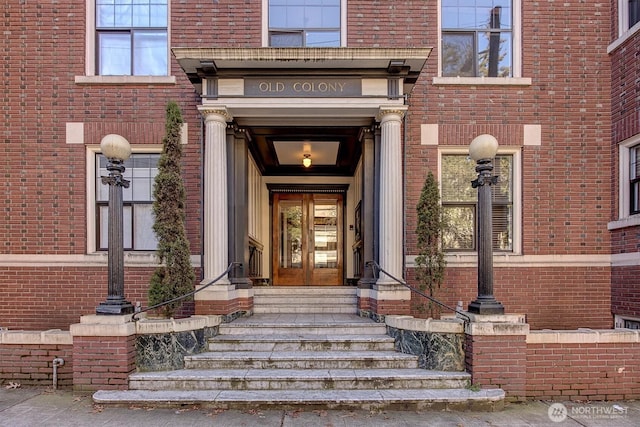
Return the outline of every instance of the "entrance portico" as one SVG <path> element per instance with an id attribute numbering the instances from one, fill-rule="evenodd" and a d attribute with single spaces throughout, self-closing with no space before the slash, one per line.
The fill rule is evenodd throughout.
<path id="1" fill-rule="evenodd" d="M 262 276 L 273 280 L 279 239 L 270 208 L 279 192 L 327 193 L 343 187 L 338 221 L 334 231 L 311 234 L 300 228 L 300 238 L 292 236 L 297 255 L 321 265 L 321 257 L 344 257 L 342 268 L 336 268 L 335 284 L 345 284 L 347 278 L 359 278 L 360 309 L 380 314 L 400 314 L 408 308 L 410 293 L 385 274 L 376 279 L 363 262 L 374 259 L 387 271 L 397 277 L 403 277 L 403 223 L 402 129 L 406 95 L 415 83 L 430 52 L 428 48 L 384 49 L 333 48 L 329 49 L 210 49 L 174 48 L 173 53 L 195 87 L 201 91 L 202 104 L 199 108 L 204 120 L 204 209 L 203 286 L 224 271 L 232 260 L 243 263 L 226 277 L 196 296 L 196 312 L 228 315 L 240 311 L 252 311 L 252 293 L 249 269 L 250 239 L 263 248 Z M 312 166 L 306 169 L 302 164 L 304 154 L 310 154 Z M 326 239 L 320 243 L 337 248 L 328 252 L 312 239 Z M 250 178 L 257 170 L 258 186 Z M 259 195 L 249 195 L 257 186 Z M 258 222 L 262 227 L 249 226 Z"/>

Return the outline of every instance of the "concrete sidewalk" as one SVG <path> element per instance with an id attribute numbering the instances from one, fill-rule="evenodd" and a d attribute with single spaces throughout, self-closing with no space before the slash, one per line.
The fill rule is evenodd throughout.
<path id="1" fill-rule="evenodd" d="M 106 407 L 94 404 L 89 395 L 76 395 L 69 391 L 57 391 L 34 388 L 23 388 L 11 389 L 1 388 L 0 393 L 0 426 L 14 427 L 121 426 L 132 427 L 149 426 L 158 427 L 162 426 L 281 427 L 307 426 L 312 427 L 342 427 L 373 426 L 387 427 L 418 426 L 490 427 L 547 426 L 583 426 L 630 427 L 640 426 L 640 401 L 582 403 L 567 402 L 563 404 L 548 402 L 507 403 L 504 410 L 499 412 L 385 411 L 380 412 L 323 410 L 254 410 L 246 411 L 185 407 L 178 409 L 135 407 Z"/>

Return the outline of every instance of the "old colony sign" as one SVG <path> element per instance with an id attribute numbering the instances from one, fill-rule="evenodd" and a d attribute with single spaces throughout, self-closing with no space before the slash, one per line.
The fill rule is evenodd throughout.
<path id="1" fill-rule="evenodd" d="M 361 80 L 354 78 L 350 79 L 340 78 L 305 78 L 246 78 L 244 82 L 245 88 L 245 96 L 260 97 L 352 97 L 361 95 Z"/>

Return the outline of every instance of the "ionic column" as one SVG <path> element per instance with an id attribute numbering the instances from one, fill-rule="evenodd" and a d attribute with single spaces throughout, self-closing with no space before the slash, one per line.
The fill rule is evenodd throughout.
<path id="1" fill-rule="evenodd" d="M 397 278 L 401 279 L 403 275 L 403 220 L 402 153 L 401 126 L 404 113 L 406 109 L 395 107 L 388 109 L 381 109 L 378 117 L 381 124 L 380 169 L 380 198 L 379 253 L 379 263 L 382 268 Z M 376 284 L 391 284 L 398 283 L 385 274 L 381 273 Z"/>
<path id="2" fill-rule="evenodd" d="M 227 123 L 232 119 L 225 108 L 211 108 L 201 107 L 199 109 L 205 120 L 204 175 L 204 235 L 203 242 L 204 266 L 204 277 L 202 284 L 208 283 L 227 269 L 229 263 L 228 258 L 228 194 L 226 134 Z M 228 278 L 224 277 L 217 284 L 229 284 Z"/>

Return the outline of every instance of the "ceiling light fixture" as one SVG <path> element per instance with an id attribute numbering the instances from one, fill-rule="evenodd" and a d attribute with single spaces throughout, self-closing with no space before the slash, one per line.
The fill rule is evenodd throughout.
<path id="1" fill-rule="evenodd" d="M 312 163 L 311 156 L 310 154 L 306 153 L 305 153 L 303 157 L 302 165 L 306 168 L 310 167 Z"/>

